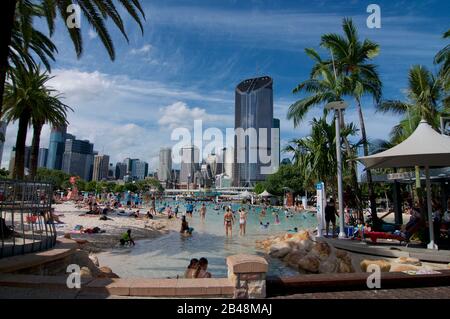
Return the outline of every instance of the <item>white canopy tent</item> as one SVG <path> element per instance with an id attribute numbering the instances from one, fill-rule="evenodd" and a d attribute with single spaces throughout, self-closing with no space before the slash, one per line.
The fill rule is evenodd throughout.
<path id="1" fill-rule="evenodd" d="M 263 197 L 272 197 L 273 195 L 271 194 L 266 190 L 258 196 Z"/>
<path id="2" fill-rule="evenodd" d="M 366 169 L 383 168 L 402 168 L 420 166 L 425 168 L 427 197 L 427 204 L 430 238 L 429 249 L 437 249 L 434 238 L 434 233 L 432 216 L 431 193 L 431 188 L 429 167 L 445 167 L 450 166 L 450 137 L 445 135 L 440 134 L 433 129 L 425 120 L 422 120 L 413 134 L 404 141 L 390 149 L 380 153 L 369 156 L 357 158 L 366 166 Z"/>
<path id="3" fill-rule="evenodd" d="M 247 190 L 239 194 L 241 196 L 239 197 L 245 198 L 249 198 L 253 195 L 248 191 Z"/>

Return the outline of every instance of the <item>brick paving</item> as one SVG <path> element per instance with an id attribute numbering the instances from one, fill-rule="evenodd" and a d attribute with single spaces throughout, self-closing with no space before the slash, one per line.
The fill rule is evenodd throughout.
<path id="1" fill-rule="evenodd" d="M 450 299 L 450 286 L 443 286 L 441 287 L 408 288 L 402 289 L 378 289 L 372 290 L 352 291 L 330 292 L 323 292 L 311 293 L 297 294 L 286 296 L 276 297 L 273 299 Z"/>

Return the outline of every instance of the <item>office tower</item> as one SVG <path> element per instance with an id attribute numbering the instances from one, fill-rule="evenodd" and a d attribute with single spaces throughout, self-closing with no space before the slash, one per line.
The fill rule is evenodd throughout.
<path id="1" fill-rule="evenodd" d="M 234 149 L 233 147 L 223 148 L 222 158 L 223 160 L 222 167 L 222 174 L 224 174 L 233 180 L 234 174 L 235 174 L 234 169 L 234 158 L 235 154 Z"/>
<path id="2" fill-rule="evenodd" d="M 278 167 L 280 163 L 281 159 L 281 151 L 280 138 L 281 134 L 280 123 L 280 119 L 274 118 L 273 121 L 273 125 L 272 127 L 274 130 L 278 130 L 278 134 L 272 136 L 273 139 L 277 138 L 276 142 L 275 140 L 272 141 L 272 145 L 278 145 L 278 150 L 277 148 L 278 154 L 278 162 L 276 163 L 272 163 Z M 276 151 L 275 149 L 274 151 Z"/>
<path id="3" fill-rule="evenodd" d="M 192 146 L 186 146 L 181 149 L 181 163 L 180 178 L 180 182 L 185 184 L 193 182 L 195 173 L 198 169 L 200 154 L 199 149 L 191 145 Z"/>
<path id="4" fill-rule="evenodd" d="M 115 166 L 111 163 L 109 164 L 108 175 L 108 180 L 114 180 L 115 178 Z"/>
<path id="5" fill-rule="evenodd" d="M 87 140 L 67 139 L 65 145 L 65 150 L 63 156 L 63 161 L 62 170 L 67 173 L 73 175 L 78 176 L 87 181 L 90 181 L 92 177 L 94 155 L 93 152 L 93 144 Z"/>
<path id="6" fill-rule="evenodd" d="M 1 165 L 3 157 L 4 143 L 4 142 L 6 134 L 7 124 L 5 121 L 0 121 L 0 137 L 3 137 L 1 138 L 0 139 L 0 167 Z"/>
<path id="7" fill-rule="evenodd" d="M 211 154 L 207 156 L 206 161 L 206 162 L 209 166 L 209 168 L 213 177 L 221 173 L 222 171 L 222 162 L 217 154 Z"/>
<path id="8" fill-rule="evenodd" d="M 47 167 L 48 151 L 48 149 L 46 148 L 41 148 L 39 149 L 38 162 L 38 168 L 43 168 Z"/>
<path id="9" fill-rule="evenodd" d="M 235 137 L 235 154 L 234 158 L 235 166 L 235 170 L 234 182 L 235 186 L 253 186 L 255 182 L 265 180 L 266 176 L 261 169 L 264 166 L 270 166 L 270 163 L 264 163 L 261 161 L 260 152 L 267 155 L 271 155 L 271 129 L 273 125 L 273 81 L 269 76 L 262 77 L 244 80 L 236 87 L 235 94 L 235 130 L 242 129 L 246 134 L 242 141 Z M 266 134 L 264 140 L 261 135 L 264 129 Z M 257 134 L 252 136 L 251 131 L 253 131 Z"/>
<path id="10" fill-rule="evenodd" d="M 101 181 L 108 178 L 109 168 L 109 159 L 110 159 L 108 155 L 95 155 L 94 157 L 93 172 L 93 178 L 91 178 L 95 181 Z"/>
<path id="11" fill-rule="evenodd" d="M 124 178 L 127 174 L 127 166 L 125 163 L 121 163 L 119 161 L 116 165 L 115 172 L 115 179 L 118 180 L 123 180 Z"/>
<path id="12" fill-rule="evenodd" d="M 162 148 L 160 149 L 159 158 L 158 180 L 162 182 L 167 182 L 171 180 L 172 164 L 172 150 L 169 148 Z"/>
<path id="13" fill-rule="evenodd" d="M 67 129 L 66 125 L 61 127 L 52 127 L 50 137 L 49 149 L 48 153 L 47 164 L 47 168 L 51 169 L 60 170 L 62 169 L 62 164 L 66 138 L 67 136 Z"/>
<path id="14" fill-rule="evenodd" d="M 132 172 L 131 176 L 133 179 L 134 180 L 144 180 L 148 173 L 148 163 L 145 162 L 140 160 L 133 160 L 132 163 Z"/>

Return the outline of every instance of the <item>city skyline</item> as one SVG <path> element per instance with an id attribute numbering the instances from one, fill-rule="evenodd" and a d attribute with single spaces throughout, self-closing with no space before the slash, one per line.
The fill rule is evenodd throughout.
<path id="1" fill-rule="evenodd" d="M 91 140 L 101 153 L 110 154 L 113 163 L 130 156 L 147 160 L 152 170 L 157 170 L 160 147 L 170 146 L 170 132 L 173 127 L 192 126 L 193 119 L 200 118 L 213 127 L 234 127 L 234 87 L 243 79 L 267 74 L 274 79 L 274 117 L 281 119 L 281 145 L 285 145 L 289 139 L 306 135 L 309 129 L 309 120 L 321 113 L 318 109 L 310 114 L 299 128 L 294 129 L 292 123 L 286 120 L 287 107 L 298 97 L 292 96 L 292 90 L 302 78 L 307 77 L 312 63 L 302 50 L 308 47 L 318 48 L 321 34 L 340 29 L 343 16 L 352 17 L 362 36 L 379 43 L 381 47 L 380 56 L 373 61 L 379 66 L 385 88 L 384 94 L 388 99 L 404 98 L 408 70 L 411 64 L 422 64 L 434 69 L 432 62 L 434 54 L 446 43 L 441 38 L 447 19 L 444 2 L 430 1 L 433 5 L 403 1 L 394 4 L 387 1 L 380 1 L 382 12 L 382 28 L 378 30 L 366 28 L 367 3 L 344 5 L 289 1 L 283 3 L 264 1 L 242 5 L 230 0 L 214 3 L 196 0 L 188 8 L 180 1 L 157 1 L 145 6 L 148 17 L 143 38 L 137 27 L 125 20 L 130 39 L 130 44 L 119 41 L 119 34 L 112 33 L 117 52 L 116 63 L 111 63 L 94 33 L 86 27 L 85 50 L 83 59 L 77 60 L 72 50 L 64 50 L 72 45 L 64 33 L 55 33 L 54 40 L 60 51 L 57 61 L 52 64 L 54 78 L 50 84 L 65 96 L 64 102 L 73 107 L 75 112 L 69 114 L 70 131 L 79 138 Z M 372 101 L 365 99 L 365 116 L 372 119 L 367 125 L 368 134 L 373 138 L 386 138 L 389 130 L 399 118 L 374 112 Z M 15 142 L 16 124 L 7 128 L 2 167 L 8 167 L 9 155 Z M 358 123 L 356 112 L 352 104 L 346 115 L 347 120 Z M 45 125 L 42 136 L 42 145 L 48 145 L 51 130 Z M 240 32 L 245 24 L 247 32 Z M 150 137 L 141 140 L 135 136 Z M 212 33 L 215 40 L 210 42 Z M 27 143 L 31 144 L 29 134 Z"/>

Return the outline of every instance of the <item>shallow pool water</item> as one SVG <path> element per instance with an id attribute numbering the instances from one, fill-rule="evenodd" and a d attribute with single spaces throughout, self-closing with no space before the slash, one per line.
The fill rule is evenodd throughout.
<path id="1" fill-rule="evenodd" d="M 248 212 L 248 218 L 246 236 L 239 236 L 239 224 L 237 214 L 235 223 L 233 227 L 233 235 L 226 238 L 223 223 L 224 210 L 214 210 L 214 205 L 208 204 L 205 222 L 201 220 L 197 211 L 201 204 L 197 204 L 192 218 L 188 218 L 189 226 L 194 228 L 193 236 L 189 237 L 182 236 L 177 232 L 173 232 L 155 239 L 137 241 L 135 248 L 115 249 L 98 255 L 101 265 L 108 265 L 121 277 L 173 278 L 178 275 L 182 276 L 191 258 L 207 257 L 209 264 L 209 270 L 215 278 L 227 276 L 226 257 L 230 255 L 242 253 L 256 254 L 265 256 L 264 252 L 260 251 L 256 248 L 255 242 L 268 236 L 286 232 L 295 227 L 302 229 L 308 229 L 315 228 L 317 224 L 315 214 L 310 212 L 297 213 L 287 219 L 283 211 L 279 212 L 279 225 L 275 224 L 275 212 L 269 209 L 263 220 L 263 224 L 270 223 L 268 229 L 262 229 L 260 225 L 260 208 L 251 208 Z M 298 274 L 295 270 L 285 267 L 279 260 L 269 258 L 269 274 L 288 276 Z M 241 205 L 232 204 L 233 210 L 237 210 Z M 180 212 L 185 212 L 184 203 L 180 208 Z M 180 220 L 172 221 L 179 226 Z M 243 207 L 248 208 L 245 204 Z"/>

